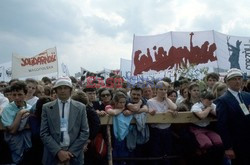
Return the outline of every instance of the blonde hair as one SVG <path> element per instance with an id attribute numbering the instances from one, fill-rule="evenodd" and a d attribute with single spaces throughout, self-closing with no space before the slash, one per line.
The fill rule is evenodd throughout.
<path id="1" fill-rule="evenodd" d="M 221 92 L 226 89 L 227 89 L 227 85 L 225 83 L 221 82 L 216 82 L 214 86 L 213 87 L 212 91 L 213 95 L 217 98 L 221 96 L 220 92 Z"/>
<path id="2" fill-rule="evenodd" d="M 168 83 L 164 81 L 160 81 L 156 83 L 156 88 L 160 88 L 165 87 L 169 88 L 170 87 L 169 83 Z"/>

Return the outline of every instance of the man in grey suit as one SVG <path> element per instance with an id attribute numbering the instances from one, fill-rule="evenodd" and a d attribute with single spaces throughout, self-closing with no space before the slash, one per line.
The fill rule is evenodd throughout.
<path id="1" fill-rule="evenodd" d="M 41 126 L 40 135 L 44 145 L 43 164 L 49 165 L 58 164 L 83 165 L 84 163 L 83 146 L 86 142 L 88 138 L 89 134 L 89 129 L 87 120 L 86 111 L 85 105 L 79 102 L 70 99 L 71 93 L 73 88 L 72 83 L 69 77 L 62 77 L 57 79 L 53 88 L 55 89 L 58 99 L 49 103 L 48 103 L 43 106 Z"/>

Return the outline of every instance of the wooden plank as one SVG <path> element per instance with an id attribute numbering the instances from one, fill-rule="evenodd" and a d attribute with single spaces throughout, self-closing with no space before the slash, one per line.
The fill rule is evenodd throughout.
<path id="1" fill-rule="evenodd" d="M 197 117 L 191 112 L 179 112 L 175 118 L 171 113 L 167 113 L 157 114 L 153 115 L 147 114 L 147 123 L 194 123 L 200 121 L 216 121 L 216 118 L 214 117 L 210 117 L 210 116 L 205 119 L 201 120 Z M 100 117 L 101 123 L 101 125 L 105 125 L 112 124 L 112 116 L 103 116 L 105 117 Z M 131 123 L 135 123 L 135 120 L 132 120 Z"/>
<path id="2" fill-rule="evenodd" d="M 179 112 L 177 116 L 175 117 L 173 117 L 173 115 L 169 113 L 156 114 L 152 116 L 153 115 L 147 114 L 147 123 L 194 123 L 200 121 L 216 121 L 216 118 L 214 117 L 207 117 L 206 119 L 202 120 L 201 120 L 195 116 L 192 112 Z M 112 125 L 112 116 L 106 115 L 108 116 L 100 117 L 101 123 L 101 125 Z M 0 130 L 6 130 L 6 127 L 5 129 L 0 121 Z M 132 120 L 131 123 L 135 123 L 135 120 Z"/>

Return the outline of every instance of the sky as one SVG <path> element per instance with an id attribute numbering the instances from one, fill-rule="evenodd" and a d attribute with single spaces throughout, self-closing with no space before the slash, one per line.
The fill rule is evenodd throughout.
<path id="1" fill-rule="evenodd" d="M 213 30 L 230 35 L 250 37 L 250 8 L 248 0 L 209 0 L 207 1 L 197 0 L 101 0 L 5 0 L 0 0 L 0 64 L 11 61 L 12 52 L 25 57 L 32 57 L 49 48 L 56 46 L 59 62 L 67 65 L 71 75 L 80 71 L 80 66 L 92 72 L 100 71 L 105 68 L 110 69 L 120 69 L 120 58 L 127 59 L 131 59 L 133 43 L 133 35 L 153 35 L 165 33 L 171 31 L 200 31 Z"/>

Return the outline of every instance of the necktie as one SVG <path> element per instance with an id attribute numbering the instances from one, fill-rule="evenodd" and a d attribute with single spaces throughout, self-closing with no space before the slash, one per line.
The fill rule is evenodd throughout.
<path id="1" fill-rule="evenodd" d="M 62 118 L 64 118 L 64 113 L 65 103 L 67 102 L 63 101 L 62 102 Z M 63 138 L 64 134 L 63 136 L 64 132 L 62 130 L 61 133 L 61 137 L 60 141 L 63 142 Z"/>
<path id="2" fill-rule="evenodd" d="M 238 92 L 238 96 L 241 103 L 244 103 L 242 96 L 240 92 Z"/>

